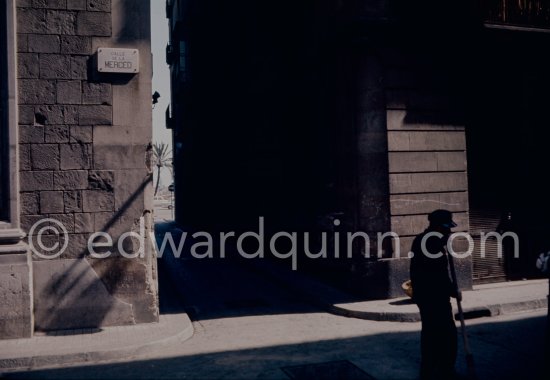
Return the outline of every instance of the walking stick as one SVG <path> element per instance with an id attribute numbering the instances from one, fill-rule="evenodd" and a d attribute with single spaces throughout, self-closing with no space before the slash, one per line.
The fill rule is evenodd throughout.
<path id="1" fill-rule="evenodd" d="M 459 294 L 460 294 L 460 290 L 458 285 L 456 272 L 453 258 L 452 254 L 447 253 L 448 258 L 451 277 L 457 296 L 456 300 L 461 327 L 462 334 L 467 366 L 468 376 L 471 380 L 477 379 L 472 352 L 471 351 L 468 338 L 466 331 L 463 311 Z"/>

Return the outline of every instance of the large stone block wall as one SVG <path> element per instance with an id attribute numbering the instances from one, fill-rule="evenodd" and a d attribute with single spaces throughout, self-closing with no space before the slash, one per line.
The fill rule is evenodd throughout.
<path id="1" fill-rule="evenodd" d="M 427 214 L 436 209 L 443 208 L 452 211 L 458 226 L 456 231 L 468 231 L 468 193 L 466 147 L 464 120 L 460 115 L 459 95 L 457 89 L 450 87 L 448 78 L 451 74 L 428 56 L 402 52 L 395 52 L 387 58 L 386 71 L 386 87 L 388 150 L 392 230 L 401 236 L 404 244 L 401 254 L 406 257 L 410 248 L 409 243 L 413 236 L 423 231 L 428 226 Z"/>
<path id="2" fill-rule="evenodd" d="M 17 5 L 21 210 L 21 228 L 28 232 L 35 222 L 48 218 L 61 221 L 68 231 L 69 246 L 60 257 L 46 261 L 34 254 L 35 325 L 40 329 L 57 329 L 157 321 L 158 317 L 156 270 L 152 245 L 149 240 L 152 204 L 150 154 L 147 148 L 152 139 L 151 120 L 151 88 L 150 19 L 149 1 L 111 0 L 18 0 Z M 95 55 L 99 47 L 139 48 L 141 69 L 138 75 L 97 73 Z M 145 257 L 133 259 L 123 258 L 117 248 L 117 241 L 124 232 L 139 232 L 142 216 L 145 233 Z M 113 237 L 114 245 L 109 259 L 91 259 L 87 244 L 91 233 L 106 231 Z M 125 239 L 124 250 L 135 254 L 141 246 L 139 240 Z M 65 241 L 51 234 L 48 238 L 51 245 Z"/>
<path id="3" fill-rule="evenodd" d="M 406 49 L 387 49 L 385 56 L 385 81 L 388 147 L 391 229 L 400 236 L 399 252 L 401 257 L 407 258 L 415 235 L 421 233 L 428 225 L 427 215 L 436 209 L 447 209 L 453 212 L 455 222 L 459 225 L 453 231 L 469 232 L 469 208 L 464 104 L 460 86 L 453 77 L 455 71 L 452 61 L 442 53 L 438 56 Z M 456 261 L 461 284 L 466 288 L 471 287 L 471 258 Z M 464 239 L 457 239 L 453 247 L 459 252 L 463 252 L 467 247 Z M 408 278 L 408 267 L 402 272 L 400 281 Z"/>

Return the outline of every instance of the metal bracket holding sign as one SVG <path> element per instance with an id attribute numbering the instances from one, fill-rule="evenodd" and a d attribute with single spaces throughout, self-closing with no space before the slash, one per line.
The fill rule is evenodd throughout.
<path id="1" fill-rule="evenodd" d="M 135 49 L 104 48 L 103 48 L 98 48 L 97 55 L 97 59 L 98 71 L 101 73 L 121 73 L 134 74 L 139 73 L 139 50 Z"/>

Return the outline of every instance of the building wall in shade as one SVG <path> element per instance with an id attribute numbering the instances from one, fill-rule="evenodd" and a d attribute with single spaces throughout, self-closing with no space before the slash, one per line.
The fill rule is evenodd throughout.
<path id="1" fill-rule="evenodd" d="M 52 259 L 41 257 L 49 253 L 27 239 L 28 246 L 25 254 L 29 259 L 26 286 L 32 289 L 31 327 L 26 330 L 50 330 L 132 324 L 158 321 L 158 299 L 155 250 L 150 238 L 152 230 L 152 161 L 149 147 L 152 137 L 151 90 L 152 68 L 150 42 L 150 1 L 112 0 L 20 1 L 15 6 L 16 37 L 11 41 L 17 52 L 17 68 L 11 74 L 17 81 L 17 161 L 9 164 L 19 168 L 17 175 L 19 190 L 17 209 L 21 221 L 19 227 L 27 235 L 37 223 L 50 219 L 49 226 L 61 223 L 67 231 L 67 236 L 48 235 L 44 244 L 49 247 L 68 242 L 62 254 Z M 136 74 L 104 74 L 97 70 L 97 50 L 103 48 L 138 48 L 140 55 L 140 71 Z M 92 258 L 88 243 L 94 232 L 105 232 L 112 236 L 113 244 L 107 259 Z M 144 239 L 124 238 L 126 232 L 141 233 Z M 128 255 L 144 252 L 137 258 L 124 258 L 121 249 Z"/>
<path id="2" fill-rule="evenodd" d="M 306 268 L 345 288 L 371 298 L 402 296 L 401 283 L 408 279 L 408 255 L 413 237 L 427 228 L 427 214 L 441 207 L 453 211 L 459 233 L 470 231 L 470 201 L 483 193 L 481 177 L 468 172 L 488 165 L 491 174 L 500 170 L 488 152 L 475 132 L 493 128 L 479 120 L 490 117 L 485 101 L 476 95 L 487 88 L 484 78 L 495 78 L 493 65 L 503 65 L 496 57 L 505 52 L 507 43 L 521 34 L 533 49 L 542 34 L 532 30 L 517 31 L 517 25 L 497 24 L 487 16 L 486 2 L 466 1 L 437 2 L 379 1 L 238 1 L 168 1 L 168 16 L 171 20 L 172 52 L 183 40 L 184 46 L 185 74 L 180 76 L 173 60 L 172 102 L 176 174 L 176 216 L 181 225 L 230 231 L 257 227 L 257 218 L 264 215 L 274 231 L 363 231 L 374 237 L 368 253 L 360 245 L 354 246 L 352 258 L 337 258 L 333 251 L 331 260 L 303 261 Z M 457 262 L 463 287 L 472 286 L 472 259 L 468 258 Z M 375 233 L 393 231 L 400 236 L 399 242 L 386 240 L 378 248 Z M 468 247 L 462 239 L 454 247 L 462 253 Z M 524 54 L 518 43 L 508 54 Z M 503 218 L 509 205 L 501 204 L 498 214 Z M 509 128 L 501 135 L 514 140 L 514 132 Z M 526 162 L 526 154 L 517 153 L 517 162 Z M 490 56 L 486 43 L 500 53 Z M 510 78 L 517 78 L 510 63 Z M 333 223 L 334 218 L 342 222 L 336 229 Z M 544 197 L 538 196 L 535 202 L 544 203 Z M 515 92 L 510 86 L 503 94 Z"/>

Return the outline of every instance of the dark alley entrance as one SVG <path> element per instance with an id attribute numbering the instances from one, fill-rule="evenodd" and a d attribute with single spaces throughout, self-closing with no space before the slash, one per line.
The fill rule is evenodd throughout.
<path id="1" fill-rule="evenodd" d="M 302 298 L 276 283 L 262 273 L 254 269 L 246 259 L 239 258 L 229 252 L 226 258 L 199 258 L 192 255 L 187 245 L 179 254 L 170 249 L 162 249 L 162 243 L 168 233 L 172 236 L 177 245 L 184 231 L 173 222 L 157 222 L 155 228 L 158 249 L 163 252 L 159 260 L 159 297 L 161 313 L 171 313 L 183 310 L 195 321 L 259 315 L 273 315 L 296 314 L 308 312 L 320 312 L 319 308 L 311 305 Z"/>

